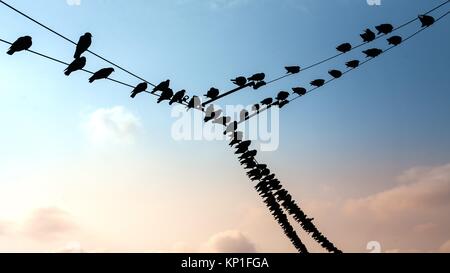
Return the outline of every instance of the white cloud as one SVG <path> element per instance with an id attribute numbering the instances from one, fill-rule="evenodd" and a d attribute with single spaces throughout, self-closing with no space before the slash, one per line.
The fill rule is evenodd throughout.
<path id="1" fill-rule="evenodd" d="M 235 230 L 228 230 L 230 231 L 221 232 L 210 237 L 210 238 L 203 247 L 202 251 L 206 252 L 221 253 L 252 253 L 257 252 L 254 243 L 249 240 L 242 232 Z"/>
<path id="2" fill-rule="evenodd" d="M 103 144 L 112 142 L 115 143 L 129 143 L 133 142 L 141 126 L 140 119 L 127 110 L 122 105 L 110 108 L 102 108 L 95 111 L 89 115 L 88 119 L 84 122 L 83 126 L 88 137 L 91 142 Z"/>

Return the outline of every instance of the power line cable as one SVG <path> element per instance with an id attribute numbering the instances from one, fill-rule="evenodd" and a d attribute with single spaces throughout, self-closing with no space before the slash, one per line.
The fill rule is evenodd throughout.
<path id="1" fill-rule="evenodd" d="M 316 87 L 313 88 L 308 91 L 307 91 L 305 95 L 298 95 L 290 100 L 288 100 L 289 104 L 294 101 L 330 83 L 338 79 L 339 78 L 332 78 L 324 83 L 322 86 Z M 266 107 L 250 115 L 244 120 L 239 121 L 238 124 L 240 124 L 247 121 L 252 118 L 259 115 L 277 104 L 272 103 Z M 415 32 L 404 39 L 400 45 L 409 40 L 428 28 L 429 27 L 424 27 Z M 379 56 L 377 57 L 368 59 L 360 63 L 358 67 L 354 69 L 349 69 L 343 72 L 342 75 L 344 75 L 352 71 L 373 60 L 378 58 Z M 436 19 L 435 22 L 436 23 L 445 17 L 450 13 L 450 11 L 449 11 L 444 14 Z M 380 55 L 381 55 L 393 49 L 394 48 L 400 46 L 398 45 L 396 46 L 392 46 L 383 51 Z"/>
<path id="2" fill-rule="evenodd" d="M 75 45 L 77 45 L 77 43 L 49 27 L 21 11 L 7 3 L 2 0 L 0 0 L 0 3 L 4 5 L 19 14 L 42 27 L 47 30 L 67 41 Z M 117 64 L 105 58 L 90 50 L 86 50 L 93 55 L 123 71 L 136 78 L 149 84 L 154 87 L 156 86 L 156 85 L 148 81 L 137 75 Z"/>

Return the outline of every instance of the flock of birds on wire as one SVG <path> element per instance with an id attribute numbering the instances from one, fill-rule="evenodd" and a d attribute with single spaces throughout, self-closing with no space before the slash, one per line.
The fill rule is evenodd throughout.
<path id="1" fill-rule="evenodd" d="M 202 104 L 200 97 L 196 96 L 189 97 L 185 89 L 175 92 L 170 88 L 170 79 L 153 86 L 153 90 L 147 92 L 148 86 L 147 82 L 138 83 L 131 92 L 131 98 L 135 98 L 138 94 L 146 92 L 158 95 L 157 104 L 167 100 L 169 104 L 178 103 L 185 105 L 189 109 L 196 109 L 205 112 L 204 122 L 212 122 L 227 127 L 224 133 L 230 136 L 230 146 L 234 148 L 240 163 L 246 171 L 250 180 L 257 182 L 255 188 L 284 232 L 299 252 L 309 252 L 290 223 L 284 211 L 290 214 L 301 226 L 309 234 L 325 249 L 330 252 L 338 253 L 342 252 L 322 234 L 313 223 L 314 218 L 309 218 L 301 209 L 266 164 L 259 164 L 256 159 L 257 151 L 250 148 L 252 141 L 243 139 L 243 132 L 237 130 L 238 121 L 231 122 L 231 117 L 223 116 L 222 110 L 216 110 L 210 103 L 227 94 L 220 94 L 220 90 L 213 87 L 208 90 L 204 96 L 208 101 Z M 85 33 L 78 41 L 74 55 L 74 59 L 63 72 L 68 76 L 77 71 L 84 69 L 87 59 L 82 55 L 88 50 L 92 43 L 92 33 Z M 303 96 L 309 92 L 303 87 L 293 87 L 292 92 L 280 91 L 275 98 L 267 98 L 252 106 L 252 111 L 258 115 L 262 105 L 266 108 L 277 106 L 281 108 L 288 104 L 290 95 Z M 238 87 L 228 93 L 248 87 L 252 87 L 256 90 L 266 85 L 266 75 L 262 73 L 257 73 L 249 77 L 239 76 L 230 81 Z M 369 43 L 377 39 L 377 35 L 388 35 L 396 29 L 390 24 L 382 24 L 375 27 L 378 34 L 368 28 L 360 35 L 364 43 Z M 17 39 L 10 47 L 6 54 L 12 55 L 21 51 L 29 50 L 32 45 L 32 39 L 29 35 Z M 114 71 L 114 67 L 99 69 L 89 79 L 90 84 L 98 80 L 109 78 Z M 375 58 L 384 52 L 381 48 L 371 48 L 363 51 L 367 58 Z M 418 18 L 424 27 L 428 27 L 435 23 L 434 17 L 427 15 L 420 15 Z M 336 47 L 337 51 L 344 54 L 354 49 L 350 43 L 344 43 Z M 402 43 L 402 37 L 397 35 L 386 38 L 389 45 L 396 46 Z M 285 66 L 287 76 L 302 72 L 301 66 Z M 328 82 L 323 79 L 315 79 L 309 83 L 314 88 L 319 88 Z M 346 66 L 350 69 L 355 69 L 360 65 L 360 61 L 355 59 L 346 62 Z M 339 78 L 345 73 L 336 69 L 327 72 L 334 79 Z M 249 119 L 250 113 L 246 110 L 242 110 L 239 123 Z"/>

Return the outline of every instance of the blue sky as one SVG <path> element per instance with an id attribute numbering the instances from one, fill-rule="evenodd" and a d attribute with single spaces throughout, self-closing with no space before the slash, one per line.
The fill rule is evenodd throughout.
<path id="1" fill-rule="evenodd" d="M 232 89 L 229 79 L 264 71 L 270 79 L 282 74 L 284 65 L 306 65 L 335 54 L 335 47 L 344 42 L 359 44 L 361 30 L 383 23 L 401 24 L 443 1 L 383 0 L 381 6 L 370 6 L 363 0 L 318 1 L 220 0 L 129 1 L 83 0 L 79 6 L 68 5 L 64 0 L 31 1 L 15 0 L 9 3 L 76 41 L 86 30 L 93 34 L 92 50 L 120 64 L 155 84 L 170 78 L 175 90 L 185 88 L 192 94 L 202 95 L 212 86 L 225 90 Z M 338 199 L 359 198 L 395 187 L 394 177 L 415 166 L 441 166 L 450 162 L 450 102 L 448 67 L 450 38 L 447 17 L 430 29 L 378 59 L 284 108 L 281 112 L 279 150 L 260 154 L 261 161 L 266 161 L 298 199 L 329 198 L 322 188 L 333 188 Z M 159 183 L 158 191 L 162 194 L 171 187 L 187 190 L 187 186 L 171 173 L 170 164 L 195 183 L 189 186 L 210 196 L 235 186 L 236 200 L 224 200 L 220 208 L 230 205 L 224 202 L 260 203 L 226 144 L 222 142 L 176 142 L 171 137 L 171 127 L 174 121 L 167 105 L 157 105 L 153 97 L 143 95 L 134 100 L 129 99 L 129 89 L 108 81 L 89 84 L 85 73 L 76 73 L 68 78 L 62 74 L 64 67 L 33 55 L 22 53 L 12 56 L 0 54 L 0 119 L 3 129 L 0 135 L 0 172 L 5 177 L 15 177 L 15 172 L 23 166 L 32 169 L 43 166 L 51 172 L 60 164 L 92 161 L 94 165 L 118 156 L 117 163 L 130 161 L 146 162 L 160 168 L 158 179 L 135 179 L 129 183 Z M 0 5 L 0 38 L 12 41 L 23 35 L 33 35 L 33 49 L 70 62 L 74 50 L 73 46 L 6 8 Z M 133 143 L 97 147 L 88 142 L 83 125 L 97 109 L 111 109 L 118 106 L 118 114 L 129 113 L 137 119 Z M 325 77 L 330 68 L 344 69 L 344 62 L 351 58 L 363 58 L 363 54 L 357 51 L 257 91 L 246 90 L 222 100 L 219 104 L 251 104 L 293 86 L 306 86 L 312 79 Z M 88 54 L 87 68 L 93 71 L 108 65 Z M 117 70 L 113 77 L 134 85 L 138 80 Z M 419 26 L 417 22 L 400 31 L 405 36 L 415 31 Z M 374 45 L 386 49 L 385 39 L 379 39 Z M 29 206 L 53 206 L 37 202 Z M 3 178 L 0 185 L 14 182 Z M 448 6 L 435 13 L 442 14 Z M 268 242 L 264 249 L 271 250 Z"/>

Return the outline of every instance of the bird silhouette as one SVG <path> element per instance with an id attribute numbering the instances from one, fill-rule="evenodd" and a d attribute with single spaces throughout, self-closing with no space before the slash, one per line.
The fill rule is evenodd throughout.
<path id="1" fill-rule="evenodd" d="M 422 27 L 428 27 L 434 24 L 435 22 L 435 21 L 434 17 L 427 15 L 419 15 L 418 17 L 422 24 Z"/>
<path id="2" fill-rule="evenodd" d="M 173 96 L 173 94 L 174 94 L 172 89 L 168 88 L 163 91 L 162 92 L 160 96 L 157 101 L 158 104 L 165 100 L 169 100 L 170 101 Z"/>
<path id="3" fill-rule="evenodd" d="M 402 37 L 400 36 L 393 36 L 387 39 L 387 40 L 390 46 L 391 45 L 396 46 L 400 44 L 401 44 L 402 40 Z"/>
<path id="4" fill-rule="evenodd" d="M 265 78 L 265 73 L 258 73 L 253 75 L 246 80 L 250 81 L 256 81 L 254 82 L 263 81 Z"/>
<path id="5" fill-rule="evenodd" d="M 228 144 L 232 147 L 240 142 L 237 138 L 235 138 Z"/>
<path id="6" fill-rule="evenodd" d="M 252 106 L 252 110 L 258 113 L 259 113 L 260 107 L 260 105 L 258 104 L 256 104 Z"/>
<path id="7" fill-rule="evenodd" d="M 242 87 L 246 85 L 247 83 L 247 79 L 245 77 L 241 76 L 239 77 L 238 77 L 234 79 L 231 80 L 234 84 L 239 86 Z"/>
<path id="8" fill-rule="evenodd" d="M 236 147 L 239 151 L 239 149 L 247 151 L 250 146 L 252 142 L 249 140 L 245 140 L 247 141 L 242 141 L 238 144 L 237 145 Z M 234 153 L 237 154 L 241 154 L 238 152 Z M 243 153 L 242 151 L 241 153 Z"/>
<path id="9" fill-rule="evenodd" d="M 362 52 L 364 53 L 368 56 L 365 57 L 369 57 L 374 58 L 380 55 L 383 51 L 381 49 L 375 48 L 370 48 L 372 49 L 368 49 Z"/>
<path id="10" fill-rule="evenodd" d="M 249 112 L 245 109 L 243 109 L 240 113 L 240 120 L 242 121 L 246 120 L 249 116 Z"/>
<path id="11" fill-rule="evenodd" d="M 261 101 L 262 106 L 263 105 L 268 105 L 272 104 L 273 100 L 273 98 L 267 98 Z"/>
<path id="12" fill-rule="evenodd" d="M 249 160 L 244 164 L 244 166 L 245 164 L 244 169 L 254 169 L 256 166 L 257 165 L 256 162 L 250 159 L 251 160 Z"/>
<path id="13" fill-rule="evenodd" d="M 315 80 L 310 83 L 312 86 L 319 87 L 323 86 L 325 84 L 325 80 L 321 79 L 316 79 L 318 80 Z"/>
<path id="14" fill-rule="evenodd" d="M 216 88 L 212 87 L 204 96 L 210 99 L 214 99 L 218 97 L 220 93 L 220 91 Z"/>
<path id="15" fill-rule="evenodd" d="M 92 83 L 96 80 L 105 79 L 107 78 L 115 71 L 114 68 L 103 68 L 96 72 L 89 78 L 89 82 Z"/>
<path id="16" fill-rule="evenodd" d="M 32 37 L 30 36 L 24 36 L 19 38 L 12 44 L 7 52 L 8 55 L 12 55 L 16 52 L 27 50 L 32 46 Z"/>
<path id="17" fill-rule="evenodd" d="M 336 50 L 341 51 L 339 52 L 345 53 L 351 51 L 352 47 L 353 46 L 349 43 L 344 43 L 342 44 L 337 47 L 336 46 Z"/>
<path id="18" fill-rule="evenodd" d="M 353 69 L 358 67 L 360 63 L 360 61 L 358 60 L 352 60 L 346 63 L 346 65 L 347 67 L 352 68 L 353 68 Z"/>
<path id="19" fill-rule="evenodd" d="M 373 41 L 376 37 L 375 33 L 369 29 L 366 29 L 364 33 L 360 35 L 364 42 L 369 42 Z"/>
<path id="20" fill-rule="evenodd" d="M 284 101 L 278 101 L 277 104 L 280 109 L 284 107 L 285 106 L 291 102 L 287 100 L 282 100 Z"/>
<path id="21" fill-rule="evenodd" d="M 145 82 L 141 82 L 143 83 L 138 84 L 133 90 L 131 94 L 131 98 L 135 98 L 137 94 L 144 92 L 148 88 L 148 84 Z"/>
<path id="22" fill-rule="evenodd" d="M 307 92 L 307 90 L 305 88 L 301 87 L 295 87 L 291 89 L 293 90 L 292 91 L 299 96 L 304 96 Z"/>
<path id="23" fill-rule="evenodd" d="M 264 81 L 257 81 L 259 82 L 254 82 L 253 85 L 253 89 L 256 90 L 266 85 L 267 83 Z"/>
<path id="24" fill-rule="evenodd" d="M 197 109 L 201 109 L 201 101 L 199 97 L 194 95 L 188 103 L 187 108 L 187 110 L 194 109 L 192 108 Z"/>
<path id="25" fill-rule="evenodd" d="M 65 75 L 68 76 L 73 72 L 78 70 L 82 70 L 86 64 L 86 59 L 85 57 L 81 57 L 76 59 L 65 69 Z"/>
<path id="26" fill-rule="evenodd" d="M 296 74 L 300 72 L 301 70 L 300 66 L 289 66 L 285 67 L 285 68 L 287 72 L 287 74 Z"/>
<path id="27" fill-rule="evenodd" d="M 277 94 L 276 99 L 276 100 L 280 101 L 284 101 L 284 100 L 288 99 L 289 95 L 290 95 L 289 92 L 283 91 L 281 91 Z"/>
<path id="28" fill-rule="evenodd" d="M 159 91 L 163 92 L 164 91 L 169 89 L 170 84 L 170 80 L 169 79 L 160 83 L 156 86 L 154 87 L 152 92 L 151 93 L 153 94 Z"/>
<path id="29" fill-rule="evenodd" d="M 92 43 L 92 34 L 88 32 L 83 35 L 80 38 L 77 44 L 76 49 L 74 56 L 75 60 L 76 59 L 80 58 L 83 53 L 88 50 Z"/>
<path id="30" fill-rule="evenodd" d="M 235 154 L 243 154 L 248 151 L 248 146 L 240 147 L 238 146 L 236 151 Z"/>
<path id="31" fill-rule="evenodd" d="M 183 89 L 175 93 L 171 100 L 170 99 L 169 105 L 172 105 L 174 103 L 182 103 L 188 100 L 189 98 L 189 97 L 184 95 L 186 95 L 186 90 Z"/>
<path id="32" fill-rule="evenodd" d="M 250 150 L 252 151 L 248 151 L 241 155 L 239 158 L 241 160 L 252 158 L 256 156 L 257 155 L 257 151 L 255 150 Z"/>
<path id="33" fill-rule="evenodd" d="M 340 78 L 342 76 L 342 72 L 338 70 L 331 70 L 327 72 L 333 77 L 336 78 Z"/>
<path id="34" fill-rule="evenodd" d="M 386 35 L 392 32 L 394 28 L 391 24 L 382 24 L 375 27 L 378 31 L 378 34 L 384 34 Z"/>

